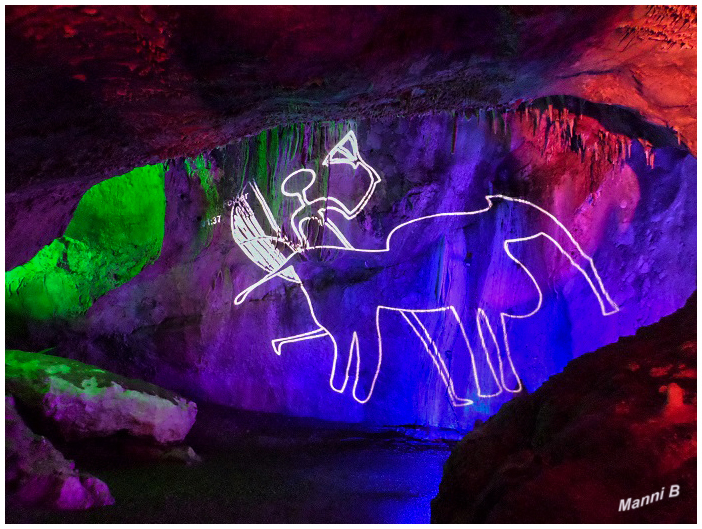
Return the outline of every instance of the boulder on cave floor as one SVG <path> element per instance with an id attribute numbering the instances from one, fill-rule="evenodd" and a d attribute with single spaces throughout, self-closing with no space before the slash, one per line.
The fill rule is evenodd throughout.
<path id="1" fill-rule="evenodd" d="M 11 350 L 6 350 L 5 355 L 6 392 L 13 395 L 17 402 L 30 418 L 47 425 L 64 440 L 73 441 L 81 439 L 110 436 L 117 433 L 125 433 L 135 437 L 149 439 L 162 444 L 181 442 L 194 423 L 197 412 L 197 404 L 186 400 L 172 392 L 145 382 L 126 378 L 77 361 L 45 354 Z"/>
<path id="2" fill-rule="evenodd" d="M 446 464 L 438 495 L 432 502 L 432 523 L 696 523 L 696 297 L 694 293 L 683 308 L 655 324 L 641 329 L 634 335 L 571 361 L 562 373 L 553 376 L 533 394 L 516 398 L 503 406 L 495 416 L 468 434 L 454 449 Z"/>
<path id="3" fill-rule="evenodd" d="M 5 471 L 6 475 L 6 500 L 9 505 L 65 509 L 82 509 L 115 504 L 106 484 L 93 476 L 77 471 L 73 462 L 68 460 L 44 437 L 34 434 L 27 426 L 17 412 L 13 398 L 6 395 L 6 447 Z"/>

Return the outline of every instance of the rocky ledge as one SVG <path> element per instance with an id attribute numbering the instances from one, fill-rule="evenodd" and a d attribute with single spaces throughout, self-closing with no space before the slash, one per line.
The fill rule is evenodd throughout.
<path id="1" fill-rule="evenodd" d="M 26 425 L 16 410 L 14 400 L 11 396 L 6 396 L 6 411 L 5 415 L 6 433 L 6 501 L 11 506 L 38 506 L 62 509 L 83 509 L 96 506 L 113 505 L 114 501 L 106 484 L 93 476 L 77 471 L 73 462 L 66 459 L 45 437 L 34 434 Z"/>
<path id="2" fill-rule="evenodd" d="M 674 523 L 695 523 L 696 516 L 696 293 L 683 308 L 653 325 L 641 329 L 633 336 L 571 361 L 563 372 L 552 377 L 533 394 L 514 399 L 489 420 L 468 434 L 455 448 L 446 464 L 438 496 L 432 502 L 432 523 L 581 523 L 585 522 Z"/>
<path id="3" fill-rule="evenodd" d="M 49 424 L 67 441 L 97 437 L 104 437 L 120 432 L 126 432 L 131 436 L 149 438 L 158 443 L 164 444 L 182 441 L 194 423 L 197 412 L 196 404 L 160 387 L 141 381 L 123 377 L 80 362 L 45 354 L 11 350 L 5 352 L 6 378 L 6 392 L 12 394 L 21 408 L 28 411 L 29 415 Z"/>
<path id="4" fill-rule="evenodd" d="M 40 353 L 5 350 L 6 409 L 6 500 L 9 506 L 19 508 L 80 509 L 109 505 L 115 503 L 106 484 L 93 476 L 77 471 L 74 462 L 64 457 L 107 460 L 121 457 L 121 464 L 147 459 L 182 462 L 188 464 L 199 462 L 199 457 L 182 442 L 196 420 L 197 405 L 167 390 L 145 382 L 126 378 L 80 362 Z"/>

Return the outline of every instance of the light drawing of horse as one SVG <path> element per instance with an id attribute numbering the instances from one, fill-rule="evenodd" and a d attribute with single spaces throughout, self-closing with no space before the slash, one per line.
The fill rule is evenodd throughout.
<path id="1" fill-rule="evenodd" d="M 426 325 L 426 317 L 442 317 L 467 350 L 475 395 L 479 398 L 493 397 L 505 391 L 515 393 L 521 391 L 523 386 L 513 360 L 508 335 L 509 321 L 530 318 L 541 309 L 544 297 L 541 286 L 517 249 L 525 243 L 547 245 L 561 253 L 569 265 L 583 277 L 591 289 L 604 317 L 620 310 L 605 288 L 591 257 L 585 253 L 568 229 L 552 214 L 527 200 L 500 195 L 485 196 L 485 207 L 476 210 L 433 214 L 406 221 L 391 230 L 383 247 L 376 249 L 356 249 L 325 216 L 325 210 L 335 210 L 351 220 L 366 205 L 379 180 L 378 173 L 360 158 L 355 137 L 351 131 L 328 155 L 324 163 L 347 163 L 368 173 L 368 189 L 355 207 L 349 208 L 337 199 L 311 200 L 305 193 L 311 182 L 300 192 L 285 190 L 289 176 L 282 185 L 288 196 L 296 196 L 301 206 L 291 215 L 298 242 L 283 237 L 259 190 L 251 183 L 251 188 L 274 231 L 274 236 L 264 232 L 244 196 L 238 197 L 231 211 L 232 236 L 238 245 L 252 261 L 266 272 L 265 276 L 236 296 L 234 304 L 241 305 L 250 293 L 276 277 L 299 285 L 316 328 L 307 332 L 272 340 L 273 349 L 279 356 L 284 345 L 327 336 L 333 344 L 333 361 L 329 384 L 334 391 L 344 393 L 353 374 L 352 396 L 360 404 L 368 403 L 372 395 L 381 369 L 383 357 L 382 315 L 388 311 L 399 314 L 432 359 L 454 406 L 466 406 L 475 403 L 473 399 L 458 394 L 437 339 Z M 488 251 L 492 267 L 514 266 L 516 271 L 499 277 L 512 283 L 499 286 L 506 293 L 527 292 L 531 303 L 517 303 L 508 296 L 486 298 L 485 289 L 492 279 L 488 272 L 471 268 L 471 262 L 482 262 L 465 258 Z M 322 225 L 330 227 L 340 244 L 311 245 L 301 230 L 313 218 Z M 451 284 L 450 288 L 437 290 L 433 281 L 427 281 L 427 270 L 434 268 L 437 243 L 442 249 L 441 284 Z M 322 251 L 339 250 L 339 256 L 331 263 L 322 258 Z M 313 215 L 302 217 L 303 208 L 310 205 L 318 206 Z M 285 257 L 277 248 L 281 243 L 292 253 Z"/>

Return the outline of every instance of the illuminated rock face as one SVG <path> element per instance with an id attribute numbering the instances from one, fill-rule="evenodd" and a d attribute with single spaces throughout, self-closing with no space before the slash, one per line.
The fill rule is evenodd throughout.
<path id="1" fill-rule="evenodd" d="M 62 321 L 84 313 L 98 297 L 132 278 L 158 257 L 163 239 L 165 204 L 163 185 L 163 166 L 159 164 L 135 169 L 124 175 L 110 179 L 91 188 L 81 199 L 63 235 L 33 255 L 30 246 L 15 242 L 23 248 L 12 257 L 22 264 L 7 272 L 5 277 L 6 311 L 6 322 L 11 334 L 40 337 L 48 319 Z M 33 220 L 23 223 L 27 230 L 27 236 L 31 237 L 37 226 L 50 225 L 63 216 L 62 197 L 55 196 L 50 206 L 29 202 L 25 211 Z"/>
<path id="2" fill-rule="evenodd" d="M 15 409 L 14 400 L 11 396 L 6 396 L 5 420 L 6 466 L 6 500 L 10 506 L 53 508 L 58 509 L 82 509 L 115 504 L 106 484 L 97 478 L 77 471 L 73 462 L 68 460 L 45 438 L 34 434 L 26 425 Z"/>
<path id="3" fill-rule="evenodd" d="M 164 178 L 166 205 L 163 242 L 158 259 L 126 283 L 97 298 L 87 312 L 64 320 L 32 348 L 61 344 L 61 352 L 133 377 L 145 378 L 193 398 L 252 409 L 341 420 L 470 427 L 475 419 L 490 416 L 521 387 L 531 392 L 575 357 L 626 336 L 680 307 L 695 288 L 695 160 L 670 132 L 613 108 L 592 106 L 571 98 L 554 99 L 506 115 L 481 113 L 480 119 L 442 115 L 421 118 L 337 123 L 329 127 L 283 127 L 194 159 L 170 161 Z M 486 206 L 486 195 L 503 195 L 537 205 L 555 218 L 589 256 L 618 312 L 604 310 L 587 279 L 544 237 L 510 247 L 540 287 L 505 250 L 504 242 L 544 231 L 529 215 L 507 208 L 445 232 L 432 227 L 405 237 L 405 248 L 386 263 L 353 259 L 341 249 L 322 251 L 296 267 L 310 297 L 294 282 L 276 277 L 255 290 L 238 306 L 234 297 L 266 275 L 233 240 L 230 226 L 232 202 L 241 193 L 267 235 L 273 231 L 249 182 L 254 182 L 282 233 L 295 236 L 289 220 L 300 203 L 280 190 L 284 177 L 305 166 L 318 175 L 309 197 L 337 197 L 351 206 L 361 198 L 366 179 L 359 169 L 330 172 L 321 161 L 347 130 L 355 130 L 361 156 L 382 178 L 363 210 L 351 220 L 329 215 L 355 249 L 381 249 L 395 227 L 424 215 L 478 211 Z M 319 328 L 312 314 L 334 335 L 339 349 L 335 367 L 333 340 L 325 333 L 281 345 L 278 356 L 271 341 L 308 334 Z M 506 358 L 499 313 L 527 315 L 542 297 L 541 309 L 527 318 L 509 320 L 506 326 L 513 370 Z M 308 222 L 309 238 L 317 245 L 340 239 Z M 490 325 L 476 323 L 477 309 L 499 308 Z M 381 330 L 382 362 L 367 347 Z M 471 357 L 457 318 L 446 307 L 456 307 L 473 353 Z M 350 354 L 357 330 L 361 364 Z M 379 303 L 406 311 L 385 311 L 375 320 Z M 281 243 L 279 250 L 286 258 L 292 252 Z M 423 314 L 415 311 L 430 308 L 443 310 Z M 433 295 L 431 307 L 421 303 Z M 481 332 L 488 351 L 482 351 Z"/>
<path id="4" fill-rule="evenodd" d="M 194 423 L 197 409 L 195 404 L 151 384 L 128 379 L 82 363 L 49 355 L 8 350 L 5 354 L 7 390 L 39 421 L 59 434 L 62 439 L 69 441 L 80 439 L 105 437 L 120 432 L 164 444 L 182 441 Z"/>
<path id="5" fill-rule="evenodd" d="M 8 10 L 8 158 L 6 210 L 6 303 L 9 346 L 34 350 L 56 345 L 69 355 L 182 390 L 190 396 L 248 408 L 338 419 L 468 426 L 523 388 L 532 390 L 572 358 L 614 340 L 679 308 L 694 286 L 695 232 L 696 71 L 696 8 L 688 6 L 541 7 L 63 7 L 18 6 Z M 382 248 L 395 228 L 424 216 L 472 212 L 464 223 L 419 225 L 399 232 L 387 254 L 373 263 L 344 251 Z M 341 244 L 345 248 L 304 254 L 295 267 L 258 287 L 239 306 L 231 301 L 288 257 L 304 238 L 313 245 Z M 324 155 L 352 128 L 364 165 L 330 173 Z M 477 215 L 493 194 L 543 209 L 560 224 L 560 238 L 518 209 L 501 207 Z M 249 207 L 266 236 L 279 230 L 277 242 L 252 236 L 253 222 L 229 231 L 232 204 Z M 308 205 L 335 199 L 349 208 L 311 210 Z M 370 168 L 376 168 L 380 181 L 366 188 Z M 308 189 L 299 188 L 312 170 L 316 178 Z M 285 190 L 284 177 L 304 168 Z M 354 157 L 354 148 L 336 154 Z"/>
<path id="6" fill-rule="evenodd" d="M 696 153 L 696 6 L 220 6 L 13 6 L 7 9 L 7 166 L 6 189 L 7 270 L 25 262 L 15 256 L 27 250 L 30 256 L 62 234 L 81 195 L 95 183 L 137 167 L 181 156 L 195 156 L 275 125 L 352 118 L 373 118 L 510 107 L 517 101 L 558 94 L 571 94 L 589 101 L 632 108 L 654 123 L 671 126 Z M 57 209 L 53 222 L 38 229 L 35 215 L 23 214 L 30 207 Z"/>
<path id="7" fill-rule="evenodd" d="M 693 523 L 696 519 L 696 383 L 696 296 L 692 296 L 683 308 L 655 324 L 639 330 L 636 334 L 575 360 L 531 395 L 511 401 L 486 423 L 468 434 L 454 449 L 446 464 L 438 495 L 432 502 L 432 523 L 519 523 L 526 519 L 538 523 Z"/>

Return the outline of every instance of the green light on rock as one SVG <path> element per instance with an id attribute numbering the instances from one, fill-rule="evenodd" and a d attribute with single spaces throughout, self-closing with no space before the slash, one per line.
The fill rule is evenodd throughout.
<path id="1" fill-rule="evenodd" d="M 82 198 L 64 235 L 43 248 L 27 263 L 6 272 L 5 286 L 8 333 L 13 331 L 12 327 L 28 319 L 43 320 L 54 318 L 67 319 L 85 312 L 98 297 L 128 281 L 159 256 L 163 242 L 165 215 L 164 166 L 160 164 L 137 168 L 124 175 L 112 178 L 93 186 Z"/>

